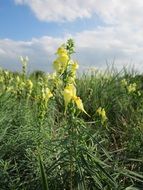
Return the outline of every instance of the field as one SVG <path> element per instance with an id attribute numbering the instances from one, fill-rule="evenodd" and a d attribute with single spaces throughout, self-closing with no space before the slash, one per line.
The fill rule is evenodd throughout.
<path id="1" fill-rule="evenodd" d="M 28 59 L 21 57 L 22 69 L 21 73 L 12 72 L 0 69 L 0 190 L 81 190 L 143 190 L 143 75 L 137 73 L 133 71 L 128 71 L 124 69 L 119 72 L 114 69 L 110 69 L 103 72 L 96 70 L 92 70 L 77 77 L 78 63 L 72 60 L 72 55 L 74 52 L 74 45 L 71 39 L 66 44 L 61 46 L 57 51 L 57 57 L 53 64 L 55 72 L 50 74 L 42 72 L 34 72 L 29 75 L 26 74 Z"/>

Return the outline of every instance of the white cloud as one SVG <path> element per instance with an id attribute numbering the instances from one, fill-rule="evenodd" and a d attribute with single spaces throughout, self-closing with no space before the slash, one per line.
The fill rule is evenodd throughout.
<path id="1" fill-rule="evenodd" d="M 84 0 L 59 0 L 35 0 L 15 0 L 16 4 L 25 5 L 29 6 L 39 20 L 46 21 L 72 21 L 78 18 L 80 18 L 91 17 L 93 12 L 94 12 L 93 6 L 95 2 L 94 0 L 90 0 L 89 2 Z"/>
<path id="2" fill-rule="evenodd" d="M 89 30 L 78 33 L 73 36 L 69 34 L 63 38 L 56 38 L 48 36 L 44 36 L 40 38 L 34 38 L 30 41 L 24 42 L 26 41 L 15 41 L 8 39 L 0 40 L 0 64 L 9 68 L 13 67 L 14 68 L 20 67 L 20 64 L 18 64 L 18 57 L 21 55 L 28 56 L 30 60 L 30 65 L 29 63 L 30 70 L 41 69 L 45 71 L 49 71 L 51 69 L 52 61 L 54 58 L 54 54 L 58 46 L 64 42 L 65 42 L 68 36 L 73 37 L 76 43 L 76 53 L 74 57 L 79 61 L 80 66 L 80 70 L 89 67 L 106 68 L 106 61 L 111 64 L 115 59 L 115 66 L 120 69 L 126 65 L 132 64 L 139 70 L 143 70 L 143 55 L 142 57 L 143 47 L 142 32 L 138 31 L 135 32 L 126 28 L 121 27 L 115 28 L 112 26 L 110 27 L 99 27 L 91 31 Z M 3 59 L 3 63 L 7 63 L 7 65 L 1 64 Z"/>
<path id="3" fill-rule="evenodd" d="M 63 42 L 60 38 L 56 38 L 48 37 L 45 36 L 38 39 L 34 38 L 30 41 L 16 41 L 9 39 L 1 39 L 0 42 L 0 66 L 8 69 L 17 70 L 21 69 L 21 66 L 19 57 L 22 56 L 28 56 L 29 58 L 29 70 L 37 70 L 39 69 L 47 71 L 51 69 L 51 62 L 53 58 L 54 52 L 58 46 L 59 44 Z"/>
<path id="4" fill-rule="evenodd" d="M 2 49 L 0 47 L 0 55 L 3 55 L 7 53 Z"/>
<path id="5" fill-rule="evenodd" d="M 110 27 L 99 27 L 92 31 L 84 31 L 80 33 L 77 34 L 75 38 L 78 48 L 78 56 L 80 57 L 81 63 L 81 65 L 83 61 L 84 65 L 87 65 L 96 66 L 100 68 L 105 67 L 106 63 L 106 61 L 111 64 L 115 59 L 115 66 L 120 69 L 124 66 L 130 65 L 134 65 L 135 68 L 143 71 L 143 58 L 142 54 L 143 50 L 143 42 L 142 35 L 143 29 L 142 31 L 138 30 L 138 31 L 131 30 L 128 28 L 120 26 L 121 27 L 116 28 L 112 26 Z"/>
<path id="6" fill-rule="evenodd" d="M 143 23 L 142 24 L 143 11 L 142 13 L 143 5 L 143 1 L 141 0 L 135 1 L 137 0 L 109 0 L 111 1 L 103 0 L 97 0 L 96 9 L 97 13 L 106 23 L 115 24 L 123 24 L 131 25 L 135 27 L 135 25 L 142 25 Z"/>
<path id="7" fill-rule="evenodd" d="M 93 30 L 88 30 L 77 33 L 73 36 L 68 34 L 63 38 L 57 38 L 46 36 L 39 38 L 35 38 L 27 42 L 21 41 L 13 41 L 9 39 L 5 40 L 0 40 L 0 66 L 3 60 L 9 63 L 13 60 L 13 64 L 15 63 L 16 68 L 16 61 L 20 55 L 28 55 L 31 61 L 31 68 L 35 69 L 39 69 L 48 70 L 50 67 L 52 56 L 58 45 L 64 42 L 68 35 L 73 37 L 76 43 L 77 47 L 77 52 L 76 56 L 79 60 L 81 69 L 86 68 L 89 66 L 94 66 L 102 68 L 106 66 L 106 61 L 111 62 L 115 59 L 115 64 L 120 68 L 128 63 L 133 63 L 137 69 L 143 71 L 143 55 L 142 57 L 143 47 L 143 1 L 141 0 L 109 0 L 111 1 L 103 0 L 59 0 L 15 0 L 16 4 L 26 5 L 30 7 L 35 14 L 37 18 L 43 21 L 58 21 L 56 22 L 65 21 L 72 21 L 78 18 L 92 17 L 95 12 L 99 18 L 100 17 L 105 25 L 103 26 L 95 26 Z"/>
<path id="8" fill-rule="evenodd" d="M 105 23 L 112 24 L 121 24 L 134 25 L 135 29 L 137 25 L 143 25 L 142 19 L 143 15 L 143 1 L 141 0 L 136 1 L 136 0 L 104 0 L 71 0 L 51 0 L 14 0 L 16 4 L 25 5 L 29 6 L 30 8 L 35 14 L 37 18 L 43 21 L 72 21 L 78 18 L 87 18 L 91 17 L 94 13 L 100 17 Z"/>

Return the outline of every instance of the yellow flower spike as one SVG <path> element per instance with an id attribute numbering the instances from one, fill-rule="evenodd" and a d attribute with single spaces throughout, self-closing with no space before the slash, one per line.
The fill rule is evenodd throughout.
<path id="1" fill-rule="evenodd" d="M 79 98 L 81 97 L 76 97 L 78 96 L 74 97 L 74 100 L 78 108 L 79 109 L 89 116 L 89 115 L 85 110 L 81 99 Z"/>

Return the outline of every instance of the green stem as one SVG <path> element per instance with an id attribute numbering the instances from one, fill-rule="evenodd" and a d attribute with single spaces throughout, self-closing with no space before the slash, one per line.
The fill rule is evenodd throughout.
<path id="1" fill-rule="evenodd" d="M 74 110 L 71 110 L 71 114 L 72 112 L 70 119 L 69 118 L 70 123 L 69 124 L 70 128 L 69 130 L 70 146 L 70 190 L 73 190 L 73 185 L 74 169 L 74 159 L 76 156 L 76 142 L 75 138 L 76 140 L 75 134 L 76 136 L 76 126 L 74 124 L 74 118 L 75 120 L 74 115 Z"/>

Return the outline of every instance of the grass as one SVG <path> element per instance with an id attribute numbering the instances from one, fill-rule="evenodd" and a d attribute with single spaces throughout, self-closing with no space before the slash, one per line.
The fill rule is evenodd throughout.
<path id="1" fill-rule="evenodd" d="M 96 72 L 89 75 L 85 74 L 77 79 L 77 85 L 78 93 L 82 99 L 86 110 L 90 115 L 90 117 L 81 112 L 79 116 L 72 124 L 70 118 L 64 116 L 63 111 L 63 103 L 61 99 L 56 105 L 56 101 L 50 102 L 42 120 L 42 128 L 39 129 L 39 103 L 32 99 L 27 100 L 25 95 L 15 96 L 10 92 L 2 91 L 0 97 L 0 178 L 0 185 L 1 189 L 42 189 L 40 170 L 40 165 L 45 173 L 43 177 L 47 176 L 47 182 L 50 189 L 70 189 L 70 184 L 72 179 L 73 189 L 124 189 L 131 185 L 141 189 L 143 179 L 142 175 L 143 167 L 143 118 L 142 120 L 143 110 L 142 82 L 143 78 L 142 75 L 138 76 L 133 74 L 129 74 L 125 72 L 121 74 L 117 73 L 112 73 L 107 75 Z M 69 171 L 70 150 L 74 145 L 71 146 L 71 139 L 67 139 L 68 133 L 71 128 L 70 124 L 79 131 L 76 135 L 79 139 L 74 139 L 79 146 L 75 148 L 77 153 L 76 158 L 72 158 L 73 168 L 71 177 Z M 128 93 L 127 88 L 121 85 L 124 78 L 130 83 L 136 82 L 137 88 L 136 92 Z M 96 111 L 100 106 L 105 108 L 108 120 L 103 125 L 99 116 Z M 30 77 L 34 84 L 33 93 L 38 93 L 40 90 L 39 82 L 43 76 L 44 81 L 45 74 L 39 78 Z M 39 147 L 42 158 L 39 165 L 37 146 Z M 139 90 L 142 95 L 137 95 Z M 8 75 L 14 75 L 12 72 Z M 2 88 L 3 83 L 0 84 Z"/>
<path id="2" fill-rule="evenodd" d="M 22 60 L 24 61 L 22 73 L 14 73 L 3 70 L 0 71 L 0 170 L 0 189 L 5 190 L 41 190 L 39 189 L 62 190 L 133 190 L 137 189 L 141 190 L 143 186 L 143 102 L 143 76 L 137 73 L 124 70 L 120 72 L 113 70 L 108 70 L 103 73 L 99 71 L 92 71 L 76 78 L 74 82 L 77 90 L 77 94 L 82 100 L 84 107 L 76 103 L 77 97 L 72 97 L 72 101 L 68 103 L 67 108 L 65 113 L 65 100 L 62 93 L 65 89 L 70 70 L 65 70 L 63 74 L 57 77 L 41 72 L 35 72 L 28 76 L 26 74 L 26 60 Z M 69 53 L 72 53 L 72 45 L 66 47 L 70 49 Z M 90 116 L 84 113 L 85 109 Z"/>

